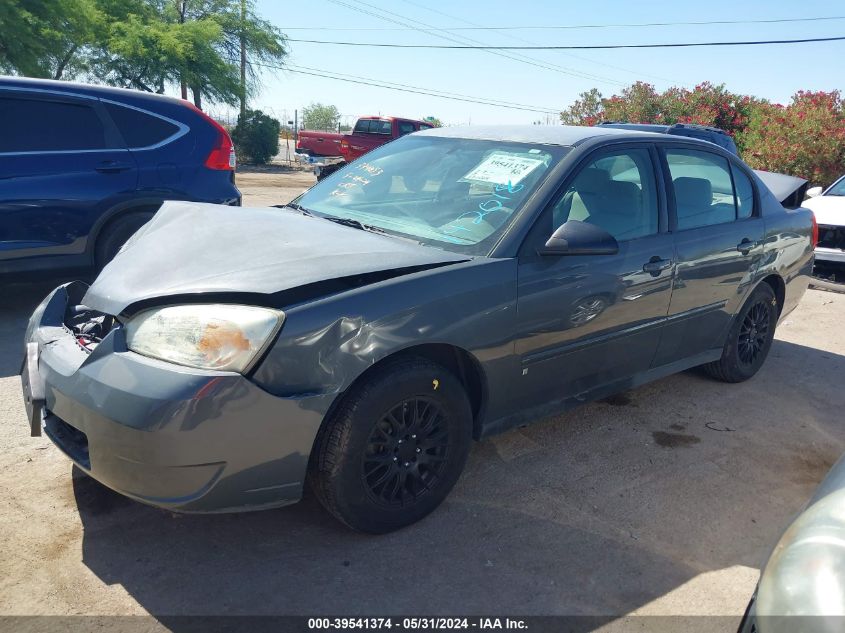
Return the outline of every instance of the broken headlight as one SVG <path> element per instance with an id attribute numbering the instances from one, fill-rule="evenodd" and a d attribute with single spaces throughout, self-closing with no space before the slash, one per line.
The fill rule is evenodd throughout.
<path id="1" fill-rule="evenodd" d="M 246 372 L 270 342 L 284 321 L 284 313 L 278 310 L 249 306 L 221 304 L 198 304 L 171 306 L 147 310 L 134 317 L 125 324 L 127 348 L 137 353 L 181 365 L 214 370 Z"/>

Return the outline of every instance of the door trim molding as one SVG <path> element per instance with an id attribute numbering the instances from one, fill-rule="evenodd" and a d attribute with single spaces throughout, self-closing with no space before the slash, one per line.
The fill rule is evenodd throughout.
<path id="1" fill-rule="evenodd" d="M 521 359 L 521 366 L 525 368 L 538 363 L 557 358 L 593 345 L 597 345 L 619 339 L 648 330 L 686 319 L 722 309 L 728 301 L 720 301 L 710 304 L 694 308 L 677 314 L 664 317 L 619 330 L 584 339 L 524 355 Z"/>

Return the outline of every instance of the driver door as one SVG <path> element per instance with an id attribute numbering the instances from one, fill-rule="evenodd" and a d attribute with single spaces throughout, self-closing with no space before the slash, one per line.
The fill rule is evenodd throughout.
<path id="1" fill-rule="evenodd" d="M 543 213 L 523 246 L 518 269 L 518 306 L 516 351 L 521 361 L 524 407 L 535 406 L 585 394 L 593 389 L 630 378 L 649 369 L 660 340 L 661 330 L 669 307 L 674 269 L 672 236 L 667 231 L 666 208 L 655 150 L 646 144 L 595 151 L 564 182 L 562 188 Z M 620 249 L 613 255 L 539 255 L 538 250 L 558 227 L 570 219 L 598 225 L 616 238 Z"/>

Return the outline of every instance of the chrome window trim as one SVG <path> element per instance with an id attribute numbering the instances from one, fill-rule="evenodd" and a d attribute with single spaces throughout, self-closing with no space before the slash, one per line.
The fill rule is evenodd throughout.
<path id="1" fill-rule="evenodd" d="M 65 91 L 50 89 L 0 85 L 0 91 L 28 92 L 62 96 L 110 104 L 135 110 L 147 115 L 161 119 L 176 126 L 178 131 L 154 145 L 136 147 L 69 150 L 44 150 L 9 152 L 0 151 L 0 156 L 26 156 L 30 155 L 96 153 L 123 151 L 146 151 L 158 149 L 182 137 L 190 131 L 190 126 L 170 118 L 127 103 L 105 98 Z"/>
<path id="2" fill-rule="evenodd" d="M 136 106 L 113 100 L 104 98 L 99 98 L 101 102 L 110 104 L 135 110 L 144 114 L 158 118 L 176 126 L 178 131 L 155 144 L 146 146 L 134 147 L 126 146 L 133 151 L 145 151 L 157 149 L 174 141 L 188 133 L 190 130 L 189 126 L 181 122 Z"/>

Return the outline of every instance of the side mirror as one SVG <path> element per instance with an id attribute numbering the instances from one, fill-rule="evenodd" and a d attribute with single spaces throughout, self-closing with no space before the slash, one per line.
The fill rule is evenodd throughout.
<path id="1" fill-rule="evenodd" d="M 816 197 L 822 194 L 823 190 L 824 189 L 820 186 L 814 186 L 816 187 L 809 188 L 806 192 L 807 197 Z"/>
<path id="2" fill-rule="evenodd" d="M 586 223 L 576 220 L 569 220 L 558 228 L 539 251 L 539 255 L 612 255 L 618 252 L 618 243 L 612 235 L 603 229 L 595 225 Z"/>

